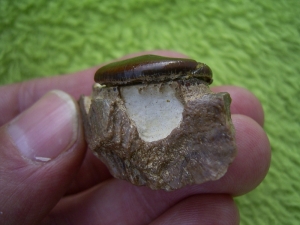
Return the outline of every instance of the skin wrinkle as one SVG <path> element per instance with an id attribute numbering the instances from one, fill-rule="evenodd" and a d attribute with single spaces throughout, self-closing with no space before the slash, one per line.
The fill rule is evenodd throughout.
<path id="1" fill-rule="evenodd" d="M 18 99 L 18 104 L 19 114 L 28 108 L 36 102 L 42 95 L 39 91 L 38 82 L 25 82 L 27 81 L 17 84 L 18 86 L 16 87 L 18 94 L 17 93 Z"/>
<path id="2" fill-rule="evenodd" d="M 209 224 L 215 224 L 219 224 L 220 221 L 235 221 L 234 224 L 238 224 L 239 218 L 238 210 L 234 203 L 233 199 L 228 195 L 219 194 L 213 195 L 203 195 L 199 194 L 197 195 L 191 196 L 183 200 L 160 215 L 151 225 L 160 224 L 196 224 L 199 218 L 204 219 L 202 224 L 207 224 L 204 222 L 209 222 Z M 211 220 L 207 221 L 207 211 L 213 211 L 214 208 L 217 212 L 210 216 L 214 219 L 214 223 Z"/>
<path id="3" fill-rule="evenodd" d="M 146 212 L 142 215 L 144 215 L 148 218 L 144 220 L 148 223 L 152 221 L 150 220 L 153 220 L 156 214 L 155 212 L 154 205 L 152 207 L 149 203 L 149 200 L 146 198 L 141 189 L 137 188 L 139 189 L 135 189 L 135 192 L 139 194 L 135 196 L 136 200 L 143 209 L 143 212 Z"/>
<path id="4" fill-rule="evenodd" d="M 9 162 L 5 162 L 4 165 L 9 172 L 4 174 L 4 180 L 6 180 L 5 177 L 9 177 L 10 180 L 15 180 L 15 176 L 18 176 L 18 183 L 10 183 L 6 185 L 6 187 L 0 192 L 7 190 L 12 190 L 11 192 L 12 194 L 8 197 L 7 198 L 5 202 L 1 201 L 1 205 L 5 205 L 9 203 L 6 202 L 14 201 L 14 200 L 18 194 L 18 190 L 20 189 L 20 184 L 22 184 L 21 186 L 25 186 L 23 185 L 27 179 L 32 179 L 36 173 L 37 171 L 30 169 L 27 168 L 27 163 L 30 160 L 26 160 L 17 154 L 12 154 L 13 160 Z M 15 149 L 15 147 L 11 141 L 12 140 L 9 140 L 11 147 Z M 19 176 L 22 174 L 26 174 L 26 176 Z M 21 188 L 21 190 L 26 190 L 26 188 Z M 10 154 L 12 153 L 12 149 L 9 153 Z M 2 151 L 1 149 L 1 152 L 5 152 L 4 150 Z M 1 163 L 1 166 L 3 166 L 3 163 Z M 24 195 L 25 197 L 28 195 Z M 0 170 L 3 171 L 3 169 Z"/>
<path id="5" fill-rule="evenodd" d="M 0 98 L 0 106 L 1 110 L 3 107 L 3 110 L 0 115 L 1 120 L 0 122 L 0 126 L 1 126 L 10 120 L 14 118 L 13 117 L 19 113 L 18 107 L 19 107 L 17 96 L 17 93 L 15 92 L 10 93 L 9 90 L 10 89 L 14 89 L 14 86 L 16 85 L 10 85 L 8 86 L 0 87 L 0 96 L 1 94 L 2 98 Z"/>
<path id="6" fill-rule="evenodd" d="M 30 96 L 32 99 L 32 95 L 29 93 L 32 91 L 31 86 L 33 85 L 27 85 L 25 84 L 27 83 L 23 82 L 19 84 L 17 88 L 18 92 L 17 97 L 18 95 L 18 113 L 20 113 L 26 109 L 26 108 L 30 106 L 30 104 L 28 104 L 27 99 L 30 99 Z M 28 95 L 29 97 L 29 98 L 27 97 Z M 27 106 L 27 107 L 25 106 L 26 104 Z"/>

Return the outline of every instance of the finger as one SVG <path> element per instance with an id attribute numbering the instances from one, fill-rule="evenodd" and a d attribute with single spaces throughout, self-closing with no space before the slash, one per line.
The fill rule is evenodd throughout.
<path id="1" fill-rule="evenodd" d="M 243 115 L 233 115 L 232 118 L 236 133 L 237 155 L 233 162 L 229 167 L 227 173 L 219 180 L 205 183 L 201 186 L 210 193 L 227 193 L 235 196 L 244 194 L 252 190 L 258 186 L 265 177 L 270 166 L 271 154 L 270 144 L 266 134 L 260 125 L 250 118 Z"/>
<path id="2" fill-rule="evenodd" d="M 231 197 L 227 195 L 203 195 L 193 194 L 186 192 L 176 192 L 154 191 L 144 187 L 139 187 L 133 186 L 123 181 L 115 180 L 111 180 L 104 185 L 100 185 L 93 189 L 75 197 L 70 197 L 61 201 L 46 219 L 43 224 L 59 224 L 67 220 L 71 224 L 89 224 L 91 225 L 100 223 L 104 225 L 113 224 L 119 224 L 121 220 L 123 225 L 128 224 L 132 225 L 139 224 L 150 224 L 153 220 L 155 224 L 174 224 L 165 222 L 169 221 L 186 222 L 191 221 L 198 222 L 198 224 L 220 224 L 218 223 L 207 223 L 215 221 L 227 221 L 223 224 L 238 224 L 239 216 L 238 211 Z"/>
<path id="3" fill-rule="evenodd" d="M 124 224 L 146 224 L 156 218 L 166 210 L 184 199 L 194 195 L 205 194 L 219 194 L 240 195 L 249 192 L 259 184 L 265 176 L 269 167 L 270 161 L 270 148 L 268 140 L 260 125 L 250 118 L 242 115 L 234 115 L 233 120 L 237 133 L 236 137 L 237 139 L 238 155 L 223 178 L 217 181 L 213 181 L 198 185 L 189 186 L 172 192 L 158 191 L 153 191 L 146 187 L 139 187 L 131 185 L 129 182 L 113 179 L 108 180 L 83 193 L 63 199 L 51 213 L 50 221 L 64 221 L 67 217 L 71 224 L 94 224 L 93 221 L 99 221 L 103 224 L 115 224 L 119 221 L 124 221 Z M 88 217 L 90 220 L 83 220 Z"/>
<path id="4" fill-rule="evenodd" d="M 77 105 L 70 96 L 60 91 L 52 91 L 43 97 L 31 107 L 9 123 L 0 128 L 0 175 L 1 179 L 0 188 L 0 201 L 1 209 L 0 224 L 35 224 L 43 218 L 55 205 L 64 194 L 84 158 L 85 148 L 80 120 Z"/>
<path id="5" fill-rule="evenodd" d="M 187 224 L 191 225 L 195 224 L 215 224 L 230 225 L 239 224 L 239 215 L 238 210 L 232 198 L 228 195 L 195 195 L 197 196 L 192 196 L 178 203 L 170 209 L 169 209 L 152 222 L 151 225 L 166 225 Z"/>
<path id="6" fill-rule="evenodd" d="M 98 66 L 79 72 L 62 76 L 57 76 L 46 78 L 37 79 L 21 83 L 4 86 L 0 87 L 0 107 L 1 111 L 0 120 L 0 126 L 7 122 L 13 118 L 21 112 L 29 107 L 33 104 L 46 93 L 51 90 L 56 89 L 66 92 L 72 96 L 77 99 L 82 95 L 90 95 L 94 81 L 93 77 L 96 71 L 100 66 Z M 129 58 L 135 56 L 146 54 L 155 54 L 173 57 L 187 57 L 184 55 L 179 53 L 168 51 L 149 51 L 147 52 L 142 52 L 126 56 L 120 59 Z"/>
<path id="7" fill-rule="evenodd" d="M 247 116 L 255 120 L 258 124 L 262 125 L 264 116 L 263 111 L 261 105 L 255 96 L 247 90 L 239 87 L 229 86 L 212 88 L 214 92 L 223 91 L 231 93 L 232 103 L 231 110 L 233 118 L 235 115 L 233 114 L 242 114 Z M 71 189 L 70 188 L 69 193 L 75 193 L 83 190 L 105 180 L 105 179 L 110 178 L 109 174 L 103 163 L 98 160 L 90 151 L 88 154 L 89 155 L 86 159 L 84 168 L 80 169 L 81 171 L 75 179 Z M 238 122 L 238 124 L 233 123 L 236 128 L 237 138 L 237 143 L 243 143 L 247 140 L 249 136 L 247 132 L 243 129 L 243 126 L 247 128 L 248 126 L 256 128 L 256 123 L 243 117 L 242 122 Z M 248 156 L 252 152 L 251 149 L 248 150 L 249 145 L 239 144 L 239 153 L 247 152 L 243 156 L 246 160 Z M 266 136 L 261 128 L 257 128 L 260 130 L 258 139 L 265 143 L 269 143 Z M 263 146 L 266 147 L 265 154 L 268 158 L 270 154 L 269 150 L 269 146 Z M 259 148 L 252 150 L 259 154 Z M 80 174 L 90 174 L 90 176 L 83 176 Z M 256 142 L 256 139 L 250 139 L 250 141 Z M 265 170 L 262 170 L 261 174 L 265 174 Z M 265 159 L 266 163 L 268 161 Z"/>
<path id="8" fill-rule="evenodd" d="M 260 102 L 254 94 L 253 94 L 249 91 L 241 87 L 231 86 L 220 86 L 216 87 L 212 87 L 212 91 L 217 92 L 228 92 L 232 98 L 232 102 L 230 107 L 232 115 L 233 114 L 240 114 L 245 115 L 251 118 L 256 121 L 256 122 L 262 126 L 263 126 L 264 122 L 264 114 L 262 106 Z"/>

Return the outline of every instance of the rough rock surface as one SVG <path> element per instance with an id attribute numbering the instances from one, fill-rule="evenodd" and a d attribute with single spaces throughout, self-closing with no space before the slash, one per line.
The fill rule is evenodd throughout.
<path id="1" fill-rule="evenodd" d="M 182 119 L 179 125 L 166 137 L 159 140 L 148 142 L 141 139 L 136 124 L 128 115 L 124 100 L 120 90 L 123 87 L 102 87 L 96 84 L 91 97 L 81 96 L 80 104 L 84 125 L 86 140 L 90 149 L 105 163 L 114 177 L 127 180 L 136 185 L 146 185 L 153 189 L 175 190 L 189 184 L 199 184 L 211 180 L 217 180 L 225 174 L 229 165 L 233 161 L 236 154 L 236 149 L 234 128 L 231 121 L 230 107 L 231 99 L 228 93 L 212 93 L 206 84 L 185 84 L 178 82 L 170 82 L 160 85 L 170 85 L 183 105 Z M 146 88 L 150 85 L 140 85 Z"/>

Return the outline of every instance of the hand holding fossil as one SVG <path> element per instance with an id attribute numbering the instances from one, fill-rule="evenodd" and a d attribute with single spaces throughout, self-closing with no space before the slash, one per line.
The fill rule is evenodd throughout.
<path id="1" fill-rule="evenodd" d="M 256 97 L 248 91 L 242 88 L 230 86 L 211 87 L 213 93 L 228 92 L 232 98 L 231 109 L 232 122 L 235 128 L 237 155 L 226 173 L 221 179 L 204 183 L 199 185 L 187 186 L 181 189 L 170 192 L 160 190 L 154 191 L 147 187 L 139 187 L 112 177 L 103 163 L 93 155 L 92 151 L 86 151 L 79 110 L 73 98 L 78 99 L 81 94 L 90 95 L 95 68 L 74 74 L 29 81 L 19 84 L 14 84 L 0 87 L 0 159 L 0 224 L 63 224 L 67 221 L 71 224 L 117 224 L 121 221 L 125 224 L 175 224 L 179 221 L 184 224 L 193 223 L 205 223 L 216 224 L 220 221 L 229 224 L 238 224 L 239 219 L 238 210 L 231 196 L 242 195 L 254 189 L 264 178 L 268 170 L 270 159 L 270 146 L 266 135 L 262 128 L 264 117 L 262 108 Z M 172 57 L 184 57 L 180 54 L 169 52 L 151 52 Z M 49 91 L 57 88 L 61 91 Z"/>

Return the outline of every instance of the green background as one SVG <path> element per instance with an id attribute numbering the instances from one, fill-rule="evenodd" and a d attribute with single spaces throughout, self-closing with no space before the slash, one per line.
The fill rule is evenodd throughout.
<path id="1" fill-rule="evenodd" d="M 272 150 L 272 161 L 270 171 L 261 185 L 249 194 L 236 198 L 241 214 L 241 224 L 300 224 L 300 156 L 299 152 L 300 140 L 300 30 L 300 0 L 265 0 L 241 1 L 235 0 L 225 1 L 221 0 L 211 1 L 144 1 L 140 0 L 118 1 L 111 0 L 99 1 L 84 0 L 80 1 L 42 1 L 28 0 L 16 1 L 0 0 L 0 85 L 7 84 L 37 77 L 74 72 L 111 60 L 129 53 L 146 50 L 161 49 L 175 50 L 208 64 L 214 71 L 214 85 L 229 84 L 245 87 L 253 92 L 262 102 L 265 112 L 265 129 L 270 139 Z"/>

